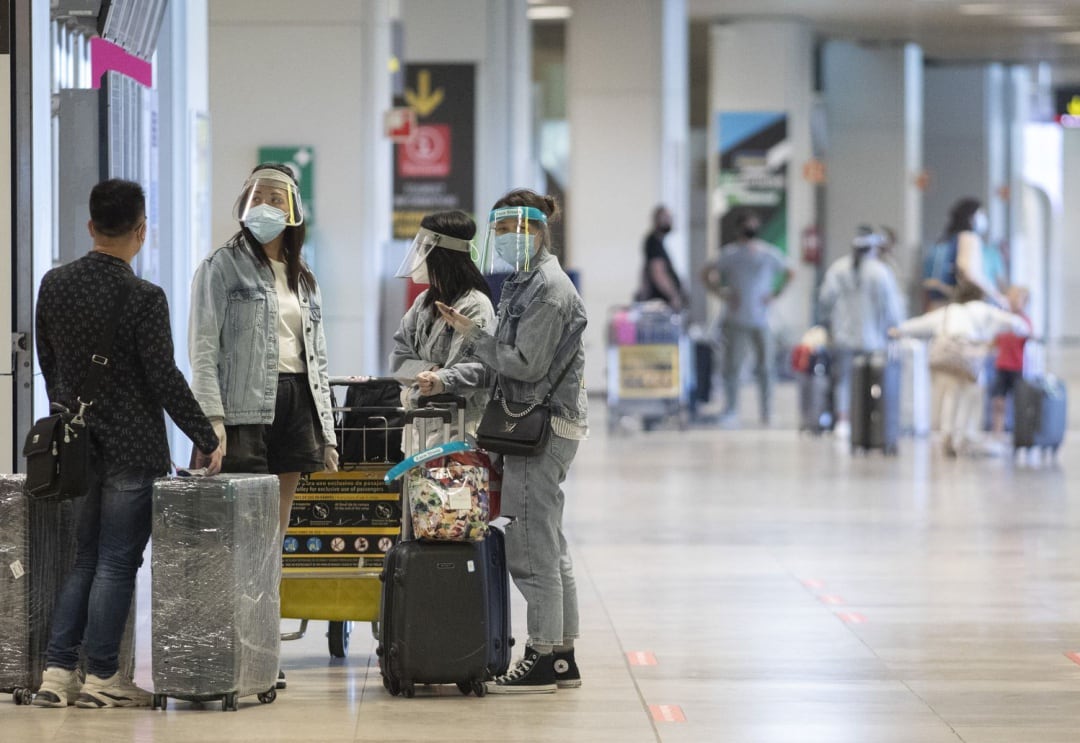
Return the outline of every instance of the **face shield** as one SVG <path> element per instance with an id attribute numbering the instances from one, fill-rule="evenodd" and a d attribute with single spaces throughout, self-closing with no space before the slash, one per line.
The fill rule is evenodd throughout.
<path id="1" fill-rule="evenodd" d="M 485 274 L 506 273 L 530 270 L 535 265 L 537 254 L 541 247 L 550 244 L 546 216 L 538 208 L 513 206 L 495 209 L 491 213 L 481 258 L 481 269 Z"/>
<path id="2" fill-rule="evenodd" d="M 874 232 L 857 235 L 852 242 L 853 249 L 857 251 L 871 251 L 875 252 L 886 244 L 886 239 L 884 235 Z"/>
<path id="3" fill-rule="evenodd" d="M 425 228 L 420 228 L 395 275 L 399 278 L 412 278 L 415 283 L 422 284 L 429 284 L 426 260 L 431 251 L 435 249 L 446 249 L 471 255 L 473 249 L 471 242 L 438 233 Z"/>
<path id="4" fill-rule="evenodd" d="M 285 214 L 285 226 L 297 226 L 304 222 L 304 212 L 298 188 L 291 178 L 283 172 L 268 167 L 256 171 L 248 178 L 234 206 L 234 217 L 245 224 L 249 215 L 257 207 L 264 205 L 278 210 Z"/>

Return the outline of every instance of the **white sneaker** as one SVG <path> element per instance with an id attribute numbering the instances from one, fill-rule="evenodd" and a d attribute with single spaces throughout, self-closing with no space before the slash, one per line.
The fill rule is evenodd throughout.
<path id="1" fill-rule="evenodd" d="M 43 672 L 41 685 L 33 701 L 33 705 L 45 707 L 64 707 L 74 704 L 83 685 L 77 671 L 63 669 L 58 667 L 49 667 Z"/>
<path id="2" fill-rule="evenodd" d="M 150 707 L 152 700 L 152 694 L 138 687 L 130 680 L 124 677 L 118 672 L 107 679 L 103 679 L 92 674 L 88 674 L 78 698 L 75 703 L 77 707 L 94 709 L 112 707 Z"/>
<path id="3" fill-rule="evenodd" d="M 836 438 L 845 440 L 850 439 L 851 431 L 851 427 L 850 422 L 846 420 L 837 421 L 834 427 L 834 435 Z"/>

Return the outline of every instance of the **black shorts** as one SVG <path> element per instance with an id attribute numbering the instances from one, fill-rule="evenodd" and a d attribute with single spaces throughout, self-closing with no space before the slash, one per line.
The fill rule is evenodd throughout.
<path id="1" fill-rule="evenodd" d="M 1016 386 L 1022 377 L 1021 372 L 998 369 L 995 373 L 990 392 L 992 398 L 1003 398 L 1007 397 L 1014 392 Z"/>
<path id="2" fill-rule="evenodd" d="M 323 442 L 319 417 L 308 383 L 306 373 L 294 374 L 279 374 L 274 419 L 271 424 L 226 425 L 227 440 L 226 453 L 222 465 L 222 472 L 272 474 L 296 472 L 307 473 L 324 470 Z"/>

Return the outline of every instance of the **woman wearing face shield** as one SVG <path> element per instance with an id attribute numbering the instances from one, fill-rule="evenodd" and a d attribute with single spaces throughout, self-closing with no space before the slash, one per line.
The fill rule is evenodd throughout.
<path id="1" fill-rule="evenodd" d="M 476 232 L 475 222 L 462 211 L 448 211 L 427 215 L 421 222 L 421 228 L 396 275 L 411 278 L 414 283 L 429 286 L 415 300 L 403 318 L 394 338 L 394 346 L 389 359 L 391 374 L 400 379 L 414 380 L 404 394 L 406 407 L 416 407 L 421 397 L 447 392 L 464 396 L 466 400 L 466 433 L 472 437 L 488 398 L 486 371 L 482 363 L 474 360 L 467 361 L 462 350 L 463 336 L 448 324 L 436 307 L 438 301 L 451 306 L 481 329 L 489 329 L 494 323 L 494 312 L 487 283 L 474 262 L 472 240 Z"/>
<path id="2" fill-rule="evenodd" d="M 580 686 L 581 678 L 574 657 L 573 644 L 579 633 L 577 595 L 572 565 L 562 527 L 564 495 L 561 487 L 581 441 L 587 437 L 587 400 L 583 382 L 584 352 L 581 337 L 587 318 L 580 296 L 552 252 L 548 224 L 557 214 L 555 199 L 526 190 L 514 190 L 494 204 L 482 257 L 483 268 L 489 272 L 512 272 L 503 285 L 494 333 L 485 331 L 451 306 L 435 304 L 448 323 L 464 336 L 463 351 L 485 363 L 495 374 L 494 396 L 521 404 L 539 403 L 551 392 L 551 434 L 543 452 L 535 456 L 504 456 L 502 513 L 515 519 L 506 532 L 507 558 L 511 575 L 527 602 L 528 643 L 523 657 L 506 674 L 487 684 L 491 693 L 539 693 Z"/>
<path id="3" fill-rule="evenodd" d="M 272 473 L 280 479 L 280 535 L 285 533 L 296 488 L 302 473 L 338 469 L 322 314 L 322 299 L 317 281 L 300 256 L 306 234 L 303 206 L 293 172 L 284 165 L 270 163 L 257 166 L 245 182 L 233 210 L 241 228 L 229 241 L 202 261 L 193 278 L 189 339 L 194 393 L 224 444 L 223 472 Z"/>

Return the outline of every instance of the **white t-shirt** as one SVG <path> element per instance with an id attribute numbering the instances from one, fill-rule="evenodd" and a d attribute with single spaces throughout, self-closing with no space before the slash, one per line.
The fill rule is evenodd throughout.
<path id="1" fill-rule="evenodd" d="M 282 373 L 303 373 L 306 369 L 303 356 L 304 350 L 301 308 L 298 296 L 289 288 L 286 263 L 270 259 L 275 278 L 275 288 L 278 298 L 278 316 L 277 321 L 278 345 L 278 371 Z"/>

